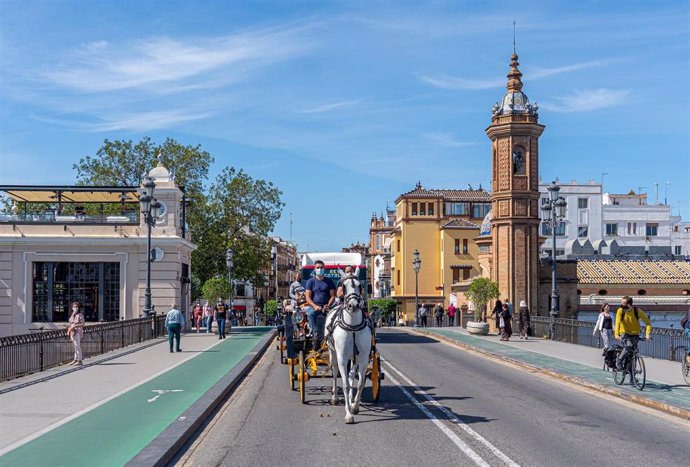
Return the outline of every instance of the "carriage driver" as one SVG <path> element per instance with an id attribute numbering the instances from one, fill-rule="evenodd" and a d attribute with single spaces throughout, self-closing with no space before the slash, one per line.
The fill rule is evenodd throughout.
<path id="1" fill-rule="evenodd" d="M 324 334 L 325 320 L 325 314 L 330 308 L 335 298 L 335 286 L 331 280 L 325 276 L 325 265 L 322 260 L 317 260 L 314 264 L 314 276 L 307 281 L 305 289 L 307 305 L 307 316 L 309 325 L 314 341 L 314 349 L 320 349 L 320 340 Z"/>

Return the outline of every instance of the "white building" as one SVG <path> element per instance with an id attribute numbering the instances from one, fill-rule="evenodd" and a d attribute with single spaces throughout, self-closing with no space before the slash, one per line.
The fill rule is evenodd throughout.
<path id="1" fill-rule="evenodd" d="M 565 198 L 567 204 L 564 222 L 556 231 L 556 245 L 557 255 L 575 257 L 609 256 L 625 259 L 655 258 L 661 259 L 688 255 L 690 246 L 690 224 L 681 222 L 680 218 L 671 216 L 671 207 L 667 205 L 648 205 L 646 193 L 611 194 L 602 192 L 602 185 L 593 181 L 583 184 L 573 181 L 569 183 L 559 183 L 561 189 L 559 195 Z M 552 241 L 550 231 L 546 225 L 542 224 L 540 233 L 547 238 L 541 247 L 542 254 L 547 256 L 551 255 Z M 540 191 L 542 203 L 549 199 L 548 184 L 540 183 Z"/>

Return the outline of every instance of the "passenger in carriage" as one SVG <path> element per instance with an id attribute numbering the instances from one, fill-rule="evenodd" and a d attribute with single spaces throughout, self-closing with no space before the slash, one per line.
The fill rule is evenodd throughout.
<path id="1" fill-rule="evenodd" d="M 335 298 L 335 286 L 331 280 L 325 276 L 325 265 L 322 261 L 318 260 L 314 263 L 314 276 L 308 280 L 306 286 L 307 316 L 310 330 L 314 339 L 314 349 L 320 348 L 320 339 L 324 336 L 325 319 L 325 315 L 329 310 L 332 305 Z"/>

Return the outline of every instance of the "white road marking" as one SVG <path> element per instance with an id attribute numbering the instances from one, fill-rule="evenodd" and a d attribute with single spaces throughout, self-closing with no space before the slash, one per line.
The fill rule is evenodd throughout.
<path id="1" fill-rule="evenodd" d="M 385 376 L 399 388 L 408 399 L 421 411 L 466 455 L 478 466 L 487 467 L 491 466 L 486 462 L 454 432 L 439 420 L 428 408 L 423 405 L 408 391 L 389 373 Z"/>
<path id="2" fill-rule="evenodd" d="M 381 360 L 401 377 L 408 385 L 414 389 L 414 392 L 420 394 L 434 406 L 447 416 L 449 420 L 458 426 L 467 433 L 490 450 L 494 455 L 511 467 L 520 467 L 520 465 L 511 459 L 486 439 L 470 427 L 449 410 L 438 402 L 430 395 L 425 391 L 420 388 L 388 361 L 382 358 Z"/>
<path id="3" fill-rule="evenodd" d="M 152 390 L 152 392 L 159 393 L 151 399 L 147 399 L 147 402 L 150 403 L 155 401 L 163 394 L 174 392 L 182 392 L 184 391 L 180 389 L 170 390 L 166 390 L 154 389 L 156 390 Z"/>

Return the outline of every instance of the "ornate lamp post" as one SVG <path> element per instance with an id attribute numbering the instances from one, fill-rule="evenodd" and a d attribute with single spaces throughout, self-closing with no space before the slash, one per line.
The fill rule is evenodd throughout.
<path id="1" fill-rule="evenodd" d="M 150 284 L 151 280 L 151 263 L 154 254 L 151 247 L 151 232 L 155 224 L 159 214 L 160 204 L 153 196 L 155 187 L 155 183 L 151 177 L 146 176 L 142 184 L 140 197 L 141 211 L 144 216 L 144 220 L 147 226 L 147 273 L 145 297 L 144 315 L 149 316 L 151 312 L 151 288 Z"/>
<path id="2" fill-rule="evenodd" d="M 415 274 L 415 327 L 419 327 L 419 317 L 418 294 L 418 276 L 420 269 L 421 265 L 420 254 L 416 248 L 413 253 L 413 259 L 412 263 Z"/>
<path id="3" fill-rule="evenodd" d="M 555 339 L 555 320 L 559 315 L 559 297 L 556 282 L 557 267 L 556 258 L 556 232 L 563 222 L 567 204 L 564 198 L 559 196 L 560 188 L 554 180 L 547 189 L 549 193 L 549 199 L 542 205 L 543 219 L 544 224 L 550 228 L 552 236 L 552 250 L 551 254 L 552 276 L 552 287 L 551 298 L 549 339 Z"/>
<path id="4" fill-rule="evenodd" d="M 230 290 L 229 304 L 230 314 L 234 313 L 234 308 L 233 304 L 234 298 L 233 272 L 234 262 L 234 253 L 229 247 L 226 251 L 226 264 L 228 272 L 228 280 L 231 287 Z"/>

